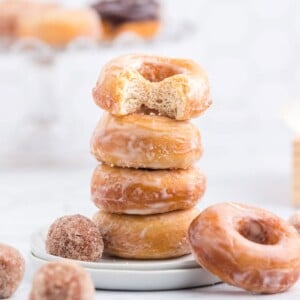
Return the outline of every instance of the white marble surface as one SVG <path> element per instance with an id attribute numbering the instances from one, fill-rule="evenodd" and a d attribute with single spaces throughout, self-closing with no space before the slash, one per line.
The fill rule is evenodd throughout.
<path id="1" fill-rule="evenodd" d="M 29 247 L 29 240 L 31 233 L 41 226 L 49 224 L 56 218 L 65 214 L 80 213 L 90 217 L 96 210 L 89 198 L 89 184 L 92 168 L 70 169 L 45 168 L 43 169 L 21 169 L 17 170 L 1 169 L 0 174 L 0 193 L 1 197 L 0 206 L 0 241 L 8 243 L 20 249 L 24 256 L 28 259 Z M 237 201 L 256 204 L 271 210 L 286 219 L 295 209 L 290 205 L 289 192 L 289 174 L 285 172 L 263 171 L 259 173 L 243 173 L 215 172 L 213 168 L 207 168 L 208 184 L 208 190 L 199 207 L 203 208 L 215 202 L 228 201 Z M 174 291 L 152 292 L 97 291 L 96 299 L 162 299 L 169 296 L 175 299 L 192 299 L 200 297 L 207 299 L 253 299 L 253 295 L 225 284 L 209 287 Z M 13 299 L 26 299 L 29 292 L 31 278 L 30 265 L 28 262 L 25 280 Z M 288 299 L 295 300 L 300 298 L 300 285 L 298 284 L 287 293 L 269 296 L 255 296 L 255 298 L 282 299 Z"/>

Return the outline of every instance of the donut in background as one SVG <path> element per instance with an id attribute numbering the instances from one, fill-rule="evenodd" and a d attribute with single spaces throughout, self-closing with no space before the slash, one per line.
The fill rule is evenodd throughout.
<path id="1" fill-rule="evenodd" d="M 108 40 L 113 39 L 124 33 L 128 32 L 133 33 L 140 37 L 147 39 L 152 38 L 158 33 L 161 26 L 160 15 L 160 6 L 158 2 L 154 0 L 103 0 L 92 5 L 92 7 L 100 16 L 104 34 L 103 37 Z"/>
<path id="2" fill-rule="evenodd" d="M 94 40 L 99 40 L 101 33 L 101 29 L 99 25 L 99 19 L 96 13 L 90 9 L 78 9 L 56 8 L 58 9 L 53 9 L 39 13 L 28 15 L 24 15 L 19 21 L 17 29 L 17 33 L 18 38 L 26 38 L 31 37 L 36 38 L 46 43 L 55 47 L 61 47 L 65 46 L 77 38 L 85 37 Z"/>

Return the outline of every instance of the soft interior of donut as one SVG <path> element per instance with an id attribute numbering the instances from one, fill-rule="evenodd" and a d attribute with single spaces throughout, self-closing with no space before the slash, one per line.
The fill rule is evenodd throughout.
<path id="1" fill-rule="evenodd" d="M 275 244 L 279 241 L 279 237 L 274 228 L 266 223 L 264 220 L 260 220 L 248 218 L 244 219 L 242 219 L 238 224 L 238 232 L 245 238 L 255 243 L 267 245 L 273 245 Z"/>
<path id="2" fill-rule="evenodd" d="M 184 101 L 183 97 L 177 93 L 173 87 L 171 82 L 164 82 L 164 84 L 155 84 L 151 85 L 151 88 L 145 86 L 137 76 L 128 81 L 126 87 L 126 88 L 123 94 L 123 99 L 122 108 L 124 113 L 132 113 L 136 112 L 139 113 L 159 115 L 174 118 L 182 114 L 183 101 Z M 158 65 L 148 63 L 144 63 L 137 71 L 147 80 L 154 83 L 158 83 L 164 79 L 174 75 L 182 73 L 181 71 L 170 66 Z"/>

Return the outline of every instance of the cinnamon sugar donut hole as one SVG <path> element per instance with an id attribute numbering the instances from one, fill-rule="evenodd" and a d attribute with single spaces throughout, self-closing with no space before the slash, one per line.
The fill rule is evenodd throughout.
<path id="1" fill-rule="evenodd" d="M 76 264 L 68 262 L 51 262 L 42 266 L 35 274 L 33 280 L 29 300 L 90 300 L 94 299 L 94 295 L 95 293 L 92 281 L 88 273 L 80 266 Z"/>
<path id="2" fill-rule="evenodd" d="M 210 90 L 208 80 L 205 71 L 196 63 L 190 60 L 178 59 L 148 55 L 126 55 L 112 60 L 104 66 L 93 92 L 95 103 L 112 114 L 120 116 L 138 112 L 155 114 L 172 118 L 178 120 L 187 120 L 198 116 L 204 112 L 211 104 Z"/>
<path id="3" fill-rule="evenodd" d="M 65 216 L 58 219 L 50 226 L 46 241 L 46 249 L 49 254 L 65 258 L 85 261 L 96 262 L 101 259 L 103 250 L 103 242 L 101 234 L 99 230 L 91 220 L 81 215 L 72 215 L 70 216 Z"/>
<path id="4" fill-rule="evenodd" d="M 100 211 L 95 215 L 93 219 L 95 223 L 99 228 L 103 236 L 105 248 L 105 252 L 110 255 L 124 258 L 139 259 L 161 259 L 172 258 L 182 256 L 191 252 L 187 236 L 188 227 L 192 221 L 199 213 L 198 208 L 194 208 L 186 210 L 182 210 L 161 214 L 141 216 L 137 215 L 116 214 Z"/>
<path id="5" fill-rule="evenodd" d="M 202 149 L 200 133 L 196 126 L 187 121 L 179 122 L 166 117 L 137 114 L 133 114 L 121 117 L 115 116 L 105 113 L 94 131 L 91 141 L 91 151 L 97 160 L 113 166 L 136 168 L 161 169 L 185 169 L 189 168 L 201 157 Z"/>
<path id="6" fill-rule="evenodd" d="M 74 9 L 60 8 L 46 11 L 42 13 L 31 14 L 30 16 L 25 15 L 24 17 L 19 20 L 17 31 L 17 36 L 20 38 L 34 37 L 50 45 L 57 47 L 61 47 L 65 46 L 77 38 L 83 37 L 98 40 L 101 33 L 99 23 L 99 19 L 96 13 L 90 9 Z"/>
<path id="7" fill-rule="evenodd" d="M 289 218 L 289 223 L 295 227 L 299 234 L 300 232 L 300 210 L 296 212 Z"/>
<path id="8" fill-rule="evenodd" d="M 191 224 L 189 230 L 189 239 L 194 255 L 201 266 L 220 278 L 223 282 L 242 288 L 251 292 L 272 294 L 282 292 L 288 289 L 298 280 L 300 273 L 300 238 L 295 228 L 280 218 L 265 210 L 247 205 L 235 203 L 221 203 L 209 207 L 202 212 Z"/>
<path id="9" fill-rule="evenodd" d="M 0 299 L 5 299 L 10 297 L 14 294 L 21 282 L 23 278 L 25 270 L 25 262 L 22 256 L 19 251 L 12 247 L 11 246 L 0 243 Z"/>
<path id="10" fill-rule="evenodd" d="M 195 206 L 205 191 L 206 185 L 206 179 L 203 173 L 199 170 L 195 168 L 184 170 L 139 170 L 133 169 L 112 167 L 100 164 L 94 171 L 91 182 L 91 193 L 93 201 L 97 207 L 111 213 L 138 214 L 150 214 L 163 213 L 176 210 L 191 208 Z"/>

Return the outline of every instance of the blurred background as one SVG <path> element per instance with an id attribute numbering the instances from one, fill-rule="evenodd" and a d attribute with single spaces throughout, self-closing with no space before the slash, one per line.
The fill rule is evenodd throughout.
<path id="1" fill-rule="evenodd" d="M 113 57 L 128 53 L 147 53 L 194 59 L 206 68 L 210 81 L 214 105 L 200 118 L 193 120 L 201 130 L 205 153 L 199 165 L 208 175 L 208 179 L 213 182 L 216 176 L 221 176 L 223 184 L 230 189 L 237 189 L 237 184 L 231 184 L 232 175 L 246 179 L 253 178 L 254 182 L 245 193 L 262 189 L 268 184 L 269 197 L 283 197 L 288 203 L 290 194 L 291 143 L 295 133 L 287 128 L 281 117 L 283 108 L 290 103 L 297 101 L 299 93 L 300 63 L 300 2 L 296 0 L 254 0 L 248 1 L 226 0 L 160 0 L 162 25 L 159 33 L 149 40 L 128 35 L 119 37 L 108 43 L 98 43 L 79 41 L 58 50 L 48 45 L 41 45 L 31 48 L 17 40 L 1 48 L 0 57 L 0 88 L 1 98 L 0 121 L 0 166 L 3 171 L 38 169 L 79 169 L 92 170 L 96 163 L 90 154 L 89 145 L 91 134 L 102 112 L 93 102 L 91 92 L 103 64 Z M 88 7 L 96 1 L 65 1 L 59 3 L 69 7 Z"/>
<path id="2" fill-rule="evenodd" d="M 51 61 L 39 64 L 34 56 L 15 47 L 9 51 L 3 50 L 0 55 L 0 88 L 1 96 L 0 125 L 0 165 L 13 167 L 50 165 L 67 166 L 81 166 L 95 164 L 89 153 L 89 140 L 93 129 L 102 112 L 93 102 L 91 92 L 103 63 L 116 56 L 127 53 L 150 53 L 178 57 L 191 58 L 202 64 L 207 71 L 211 84 L 214 104 L 206 114 L 195 121 L 202 131 L 206 152 L 202 163 L 207 169 L 214 165 L 214 171 L 234 172 L 242 169 L 249 173 L 271 169 L 289 169 L 289 164 L 291 135 L 280 118 L 280 111 L 285 104 L 296 99 L 299 93 L 300 63 L 299 57 L 300 47 L 300 2 L 295 0 L 254 0 L 248 1 L 226 0 L 192 0 L 188 1 L 176 0 L 163 0 L 162 5 L 162 24 L 161 33 L 151 41 L 132 40 L 118 41 L 109 46 L 89 47 L 79 50 L 75 47 L 51 54 Z M 89 5 L 88 1 L 62 1 L 60 2 L 73 7 Z"/>

